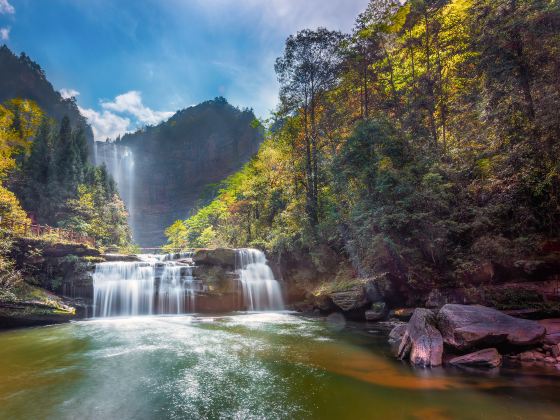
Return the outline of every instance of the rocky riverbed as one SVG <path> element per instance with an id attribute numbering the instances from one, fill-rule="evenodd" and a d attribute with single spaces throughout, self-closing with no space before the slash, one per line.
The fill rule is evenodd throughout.
<path id="1" fill-rule="evenodd" d="M 400 359 L 409 360 L 411 364 L 424 367 L 435 367 L 444 364 L 473 367 L 495 368 L 501 365 L 504 358 L 514 361 L 525 362 L 536 362 L 560 368 L 560 320 L 553 319 L 538 321 L 522 319 L 510 316 L 492 308 L 476 305 L 446 304 L 438 311 L 421 308 L 415 309 L 409 322 L 396 325 L 389 334 L 389 341 L 394 355 Z"/>

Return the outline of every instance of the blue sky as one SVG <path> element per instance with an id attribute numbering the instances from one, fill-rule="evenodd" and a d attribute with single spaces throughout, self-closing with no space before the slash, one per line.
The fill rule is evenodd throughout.
<path id="1" fill-rule="evenodd" d="M 0 43 L 5 43 L 16 53 L 24 51 L 42 66 L 54 87 L 68 95 L 75 95 L 82 111 L 90 121 L 99 140 L 148 124 L 153 124 L 168 117 L 175 111 L 221 95 L 236 106 L 253 108 L 259 117 L 266 117 L 277 102 L 278 87 L 273 67 L 275 58 L 282 54 L 285 38 L 301 28 L 323 26 L 349 32 L 356 16 L 367 7 L 368 0 L 82 0 L 0 0 Z"/>

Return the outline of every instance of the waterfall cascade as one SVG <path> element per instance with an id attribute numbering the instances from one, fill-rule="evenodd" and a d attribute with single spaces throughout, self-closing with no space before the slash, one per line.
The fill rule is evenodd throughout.
<path id="1" fill-rule="evenodd" d="M 93 275 L 94 291 L 94 314 L 101 317 L 116 316 L 127 316 L 161 314 L 179 314 L 195 311 L 195 292 L 203 289 L 200 283 L 193 279 L 190 259 L 191 255 L 187 254 L 139 255 L 141 262 L 108 262 L 97 264 Z"/>
<path id="2" fill-rule="evenodd" d="M 236 253 L 236 270 L 239 274 L 239 278 L 242 285 L 244 304 L 249 311 L 269 310 L 280 310 L 284 309 L 282 294 L 280 286 L 266 260 L 265 254 L 261 251 L 256 249 L 239 249 Z"/>
<path id="3" fill-rule="evenodd" d="M 140 261 L 132 262 L 106 262 L 97 264 L 93 276 L 94 300 L 94 316 L 99 317 L 194 313 L 196 309 L 196 295 L 220 299 L 219 295 L 211 295 L 211 286 L 193 277 L 193 253 L 182 253 L 180 254 L 153 255 L 139 254 Z M 283 310 L 284 306 L 280 287 L 267 263 L 264 253 L 255 249 L 238 249 L 235 254 L 235 267 L 237 275 L 233 290 L 241 291 L 242 303 L 238 301 L 237 307 L 252 311 L 273 310 Z"/>

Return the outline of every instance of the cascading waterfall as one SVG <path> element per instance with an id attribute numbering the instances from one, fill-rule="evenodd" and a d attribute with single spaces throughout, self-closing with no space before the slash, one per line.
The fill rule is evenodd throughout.
<path id="1" fill-rule="evenodd" d="M 96 142 L 94 146 L 95 160 L 96 165 L 105 164 L 109 173 L 111 174 L 116 183 L 120 195 L 126 205 L 129 216 L 129 224 L 134 235 L 136 224 L 136 205 L 134 192 L 135 172 L 135 163 L 134 154 L 131 148 L 112 142 L 107 141 L 105 142 Z"/>
<path id="2" fill-rule="evenodd" d="M 181 314 L 195 311 L 195 292 L 201 288 L 200 284 L 192 278 L 192 265 L 178 260 L 182 258 L 190 258 L 190 253 L 167 255 L 139 255 L 140 262 L 108 262 L 97 264 L 93 275 L 94 295 L 94 314 L 98 317 L 147 315 L 160 314 Z"/>
<path id="3" fill-rule="evenodd" d="M 282 294 L 280 286 L 266 260 L 265 254 L 261 251 L 256 249 L 240 249 L 236 251 L 236 264 L 243 292 L 244 305 L 249 311 L 272 310 L 283 310 L 284 306 Z"/>

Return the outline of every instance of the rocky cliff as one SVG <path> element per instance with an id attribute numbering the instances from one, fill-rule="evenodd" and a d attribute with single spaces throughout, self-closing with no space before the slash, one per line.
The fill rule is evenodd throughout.
<path id="1" fill-rule="evenodd" d="M 105 163 L 117 182 L 120 193 L 126 204 L 130 214 L 129 220 L 135 241 L 142 246 L 158 246 L 165 242 L 163 230 L 177 219 L 185 219 L 200 199 L 204 201 L 204 193 L 209 184 L 218 183 L 236 171 L 255 154 L 262 139 L 262 131 L 253 124 L 255 117 L 252 111 L 238 109 L 229 104 L 222 97 L 179 111 L 167 121 L 152 127 L 147 127 L 135 133 L 128 134 L 112 143 L 96 142 L 96 161 Z"/>

